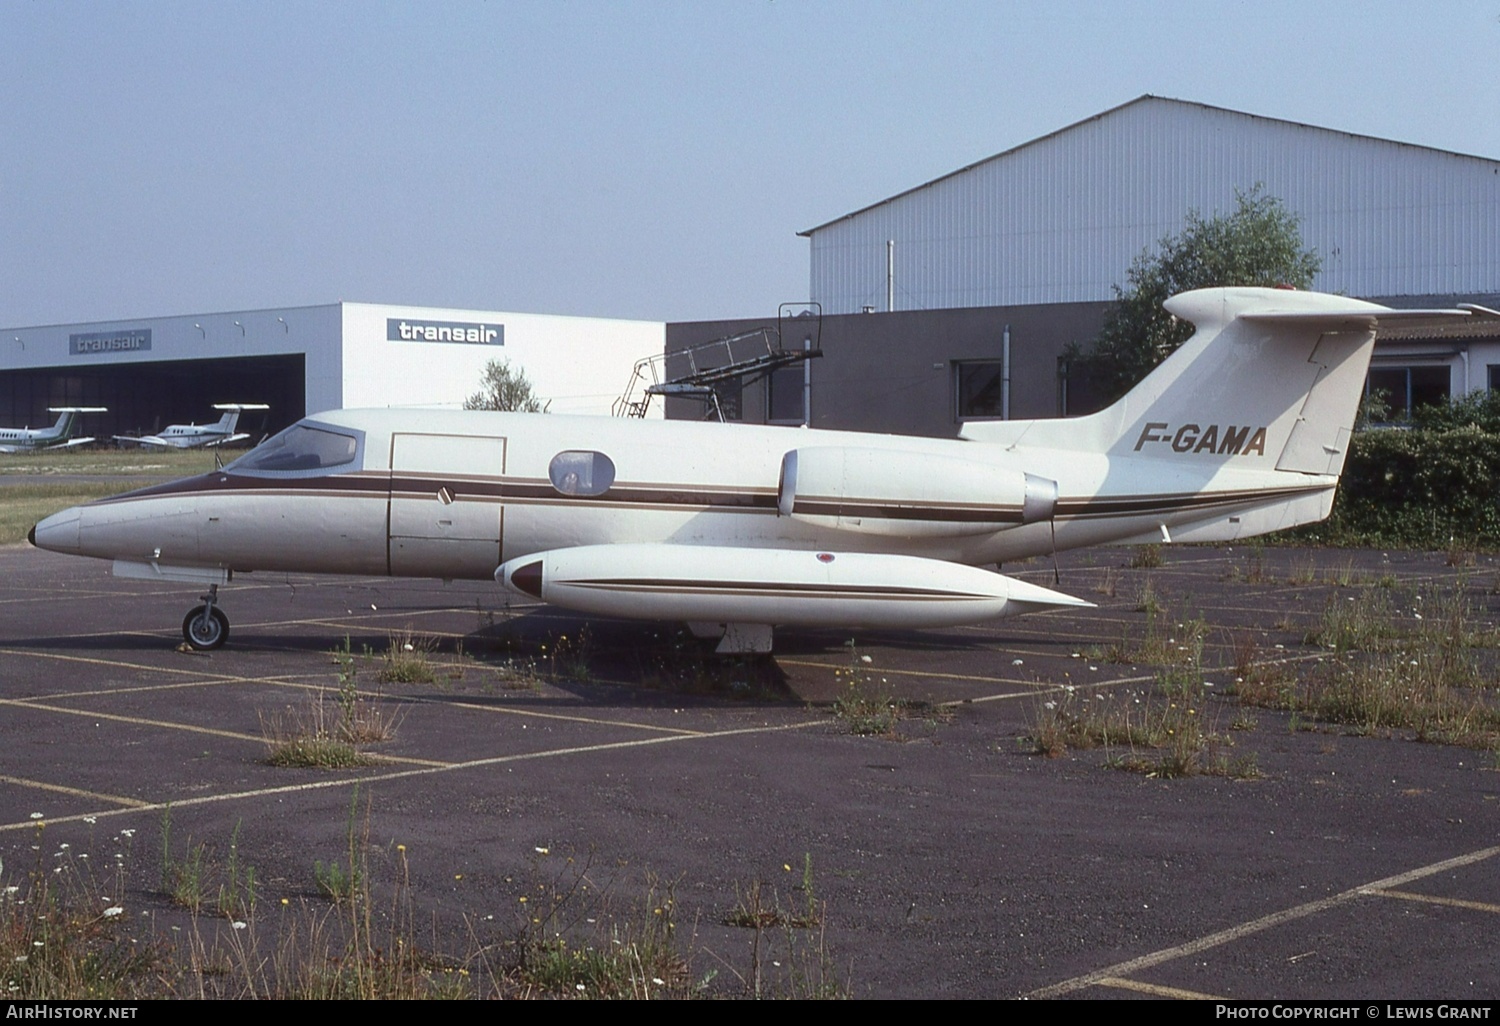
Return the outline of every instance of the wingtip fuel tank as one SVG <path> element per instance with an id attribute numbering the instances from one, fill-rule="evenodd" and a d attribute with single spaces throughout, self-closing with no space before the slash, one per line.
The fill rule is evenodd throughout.
<path id="1" fill-rule="evenodd" d="M 577 546 L 535 553 L 506 562 L 495 573 L 496 580 L 515 593 L 586 613 L 615 617 L 800 626 L 834 626 L 868 628 L 941 627 L 969 624 L 1048 608 L 1092 606 L 1087 601 L 994 572 L 944 561 L 904 555 L 659 544 Z"/>

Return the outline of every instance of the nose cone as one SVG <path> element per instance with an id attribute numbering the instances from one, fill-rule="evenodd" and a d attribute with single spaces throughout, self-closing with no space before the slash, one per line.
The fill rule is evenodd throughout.
<path id="1" fill-rule="evenodd" d="M 76 554 L 80 553 L 79 530 L 81 513 L 79 507 L 73 507 L 45 518 L 33 526 L 28 535 L 30 542 L 36 547 L 63 553 Z"/>

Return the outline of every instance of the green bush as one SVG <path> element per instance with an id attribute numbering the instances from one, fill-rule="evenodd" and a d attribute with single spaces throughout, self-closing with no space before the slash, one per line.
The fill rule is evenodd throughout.
<path id="1" fill-rule="evenodd" d="M 1422 410 L 1417 423 L 1409 428 L 1364 431 L 1355 434 L 1332 514 L 1327 522 L 1305 530 L 1304 538 L 1343 544 L 1388 545 L 1439 548 L 1455 544 L 1500 547 L 1500 405 L 1485 398 Z"/>

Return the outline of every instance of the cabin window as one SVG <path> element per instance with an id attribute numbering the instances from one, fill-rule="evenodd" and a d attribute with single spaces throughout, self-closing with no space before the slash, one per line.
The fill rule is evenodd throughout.
<path id="1" fill-rule="evenodd" d="M 354 462 L 359 450 L 359 439 L 357 435 L 314 426 L 304 422 L 294 425 L 253 449 L 246 455 L 226 466 L 225 470 L 237 473 L 260 474 L 298 473 L 303 475 L 322 473 Z"/>
<path id="2" fill-rule="evenodd" d="M 595 496 L 603 494 L 613 485 L 615 477 L 615 467 L 611 459 L 602 453 L 592 451 L 568 450 L 557 454 L 549 465 L 549 477 L 554 488 L 561 494 L 571 496 Z"/>

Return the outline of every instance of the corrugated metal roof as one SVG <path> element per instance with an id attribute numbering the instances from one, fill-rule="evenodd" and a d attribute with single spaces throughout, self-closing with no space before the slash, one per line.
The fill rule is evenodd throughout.
<path id="1" fill-rule="evenodd" d="M 894 240 L 896 308 L 925 309 L 1109 300 L 1134 259 L 1164 236 L 1178 232 L 1191 209 L 1209 215 L 1234 208 L 1236 193 L 1261 185 L 1301 219 L 1304 244 L 1317 251 L 1324 265 L 1314 287 L 1368 297 L 1495 291 L 1500 284 L 1500 162 L 1148 95 L 810 230 L 810 296 L 830 313 L 856 312 L 865 305 L 885 308 L 887 240 Z"/>
<path id="2" fill-rule="evenodd" d="M 993 155 L 971 163 L 933 179 L 808 229 L 796 232 L 798 236 L 807 237 L 828 226 L 854 217 L 967 172 L 1088 124 L 1099 121 L 1127 108 L 1151 101 L 1229 114 L 1257 121 L 1327 132 L 1350 139 L 1380 142 L 1435 153 L 1494 162 L 1494 158 L 1489 158 L 1320 126 L 1288 119 L 1275 118 L 1194 101 L 1187 101 L 1148 93 Z"/>

